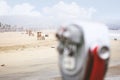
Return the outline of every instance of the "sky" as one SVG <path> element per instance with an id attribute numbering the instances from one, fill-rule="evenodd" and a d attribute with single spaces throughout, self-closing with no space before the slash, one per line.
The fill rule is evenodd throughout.
<path id="1" fill-rule="evenodd" d="M 0 0 L 0 21 L 4 23 L 20 25 L 33 26 L 51 26 L 61 24 L 64 22 L 74 21 L 83 20 L 98 21 L 110 23 L 114 22 L 118 22 L 119 24 L 120 18 L 120 0 Z"/>

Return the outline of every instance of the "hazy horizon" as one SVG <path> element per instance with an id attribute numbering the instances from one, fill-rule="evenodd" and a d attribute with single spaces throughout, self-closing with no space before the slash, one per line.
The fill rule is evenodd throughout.
<path id="1" fill-rule="evenodd" d="M 30 0 L 0 0 L 0 22 L 9 24 L 13 25 L 30 26 L 34 27 L 39 26 L 46 27 L 55 26 L 55 27 L 66 22 L 73 21 L 85 20 L 92 21 L 99 21 L 105 23 L 112 23 L 119 24 L 120 18 L 120 12 L 118 9 L 119 6 L 120 8 L 119 1 L 115 0 L 107 1 L 102 0 L 100 1 L 93 0 L 93 1 L 86 0 L 82 1 L 77 0 L 71 1 L 73 0 L 51 0 L 51 2 L 47 0 L 36 0 L 38 1 Z"/>

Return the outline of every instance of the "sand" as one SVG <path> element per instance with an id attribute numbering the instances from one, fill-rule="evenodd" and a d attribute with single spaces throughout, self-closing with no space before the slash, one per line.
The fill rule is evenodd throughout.
<path id="1" fill-rule="evenodd" d="M 57 42 L 56 38 L 55 37 L 54 31 L 43 31 L 43 33 L 45 33 L 49 34 L 49 37 L 44 40 L 37 40 L 36 35 L 36 32 L 34 32 L 35 35 L 33 36 L 29 36 L 24 32 L 8 32 L 0 33 L 0 80 L 60 80 L 60 75 L 58 63 L 58 54 L 56 50 Z M 111 56 L 109 68 L 107 75 L 106 80 L 110 80 L 115 78 L 115 80 L 118 80 L 120 79 L 120 71 L 119 73 L 120 65 L 120 53 L 119 55 L 120 49 L 120 43 L 119 39 L 118 41 L 111 40 Z M 117 79 L 116 78 L 117 76 Z"/>

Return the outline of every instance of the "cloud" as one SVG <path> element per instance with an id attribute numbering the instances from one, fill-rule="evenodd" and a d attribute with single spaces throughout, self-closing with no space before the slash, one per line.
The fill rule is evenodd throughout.
<path id="1" fill-rule="evenodd" d="M 6 1 L 1 0 L 0 3 L 0 15 L 7 15 L 8 13 L 9 11 L 10 13 L 10 9 L 11 9 L 9 5 L 8 5 Z"/>
<path id="2" fill-rule="evenodd" d="M 63 19 L 69 18 L 67 19 L 74 19 L 77 18 L 75 19 L 79 18 L 77 19 L 81 18 L 83 19 L 84 18 L 91 18 L 94 13 L 96 10 L 93 8 L 89 8 L 87 9 L 79 6 L 77 3 L 73 2 L 69 4 L 65 3 L 62 1 L 61 0 L 58 4 L 54 5 L 51 7 L 47 7 L 43 8 L 43 12 L 46 16 L 50 16 L 60 19 L 62 18 Z"/>
<path id="3" fill-rule="evenodd" d="M 26 3 L 18 4 L 13 7 L 9 6 L 7 2 L 2 0 L 0 2 L 0 15 L 2 16 L 9 15 L 9 16 L 13 15 L 18 16 L 18 15 L 22 16 L 20 15 L 34 16 L 41 16 L 40 12 L 38 11 L 33 10 L 36 8 L 34 6 L 28 3 Z"/>
<path id="4" fill-rule="evenodd" d="M 29 17 L 30 18 L 26 17 L 21 18 L 25 20 L 23 20 L 24 22 L 23 21 L 24 25 L 26 23 L 41 24 L 39 23 L 46 24 L 56 24 L 61 22 L 61 23 L 66 21 L 70 21 L 84 19 L 92 19 L 93 15 L 96 11 L 95 9 L 91 7 L 92 8 L 86 8 L 82 7 L 75 2 L 70 3 L 66 3 L 62 1 L 61 1 L 56 4 L 52 6 L 43 7 L 41 10 L 42 11 L 38 11 L 36 7 L 35 6 L 28 3 L 26 3 L 18 4 L 12 7 L 10 5 L 9 6 L 7 2 L 2 0 L 1 2 L 0 0 L 0 16 L 16 16 L 15 20 L 17 20 L 17 16 L 29 16 Z M 19 20 L 20 17 L 18 17 Z M 21 21 L 20 23 L 22 23 Z M 33 20 L 30 20 L 31 19 Z"/>

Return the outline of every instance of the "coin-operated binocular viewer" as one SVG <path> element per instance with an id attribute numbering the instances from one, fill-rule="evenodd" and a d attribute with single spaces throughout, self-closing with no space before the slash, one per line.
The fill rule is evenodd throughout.
<path id="1" fill-rule="evenodd" d="M 97 23 L 87 22 L 89 23 L 83 22 L 85 23 L 77 23 L 69 25 L 64 26 L 60 28 L 56 34 L 56 36 L 58 40 L 59 43 L 57 48 L 59 53 L 59 62 L 60 70 L 62 75 L 62 79 L 65 80 L 104 80 L 104 79 L 107 69 L 110 56 L 109 42 L 108 33 L 107 27 L 103 24 Z"/>

